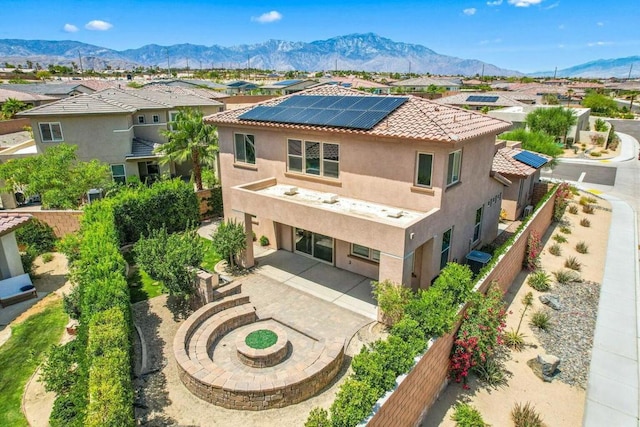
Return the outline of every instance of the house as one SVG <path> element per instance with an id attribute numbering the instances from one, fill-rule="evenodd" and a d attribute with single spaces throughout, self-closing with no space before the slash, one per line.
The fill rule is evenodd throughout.
<path id="1" fill-rule="evenodd" d="M 292 80 L 284 80 L 260 86 L 261 91 L 265 94 L 270 95 L 286 95 L 301 91 L 310 87 L 314 86 L 318 84 L 318 82 L 313 80 L 305 80 L 296 79 Z"/>
<path id="2" fill-rule="evenodd" d="M 35 94 L 19 91 L 5 89 L 2 87 L 0 87 L 0 107 L 9 99 L 15 99 L 22 102 L 27 105 L 31 107 L 37 106 L 48 103 L 52 102 L 58 99 L 54 97 L 45 95 Z"/>
<path id="3" fill-rule="evenodd" d="M 490 176 L 496 135 L 510 127 L 509 123 L 486 115 L 440 104 L 414 96 L 378 96 L 334 85 L 327 85 L 235 110 L 207 116 L 204 121 L 218 126 L 222 185 L 225 218 L 243 221 L 248 236 L 266 236 L 273 248 L 295 252 L 377 280 L 388 279 L 415 289 L 428 286 L 448 261 L 462 261 L 469 251 L 493 240 L 496 235 L 503 184 Z M 245 266 L 254 266 L 253 246 L 249 240 L 244 257 Z"/>
<path id="4" fill-rule="evenodd" d="M 492 173 L 498 174 L 508 181 L 501 200 L 502 218 L 509 220 L 515 220 L 531 212 L 526 212 L 526 208 L 531 205 L 534 184 L 540 181 L 540 170 L 551 161 L 552 157 L 540 153 L 536 153 L 520 148 L 521 143 L 517 142 L 497 140 L 496 151 L 492 166 Z"/>
<path id="5" fill-rule="evenodd" d="M 60 99 L 74 96 L 82 94 L 89 94 L 95 92 L 95 90 L 80 83 L 54 83 L 52 82 L 48 83 L 13 84 L 3 84 L 1 88 L 36 95 L 42 95 Z"/>
<path id="6" fill-rule="evenodd" d="M 341 76 L 335 76 L 328 78 L 322 78 L 319 80 L 321 83 L 336 84 L 341 86 L 370 92 L 376 94 L 388 94 L 392 91 L 389 85 L 382 83 L 364 79 L 353 76 L 349 76 L 345 77 Z"/>
<path id="7" fill-rule="evenodd" d="M 406 92 L 417 92 L 426 91 L 430 87 L 435 87 L 446 92 L 455 92 L 460 91 L 461 83 L 454 81 L 451 79 L 445 79 L 429 77 L 419 77 L 399 81 L 391 83 L 391 86 L 399 88 Z"/>
<path id="8" fill-rule="evenodd" d="M 150 82 L 145 84 L 145 88 L 149 88 L 154 86 L 167 87 L 176 87 L 188 89 L 195 89 L 200 88 L 219 91 L 224 91 L 228 86 L 221 84 L 208 80 L 186 79 L 173 79 L 171 80 L 158 80 Z"/>
<path id="9" fill-rule="evenodd" d="M 181 107 L 192 107 L 201 109 L 206 115 L 220 111 L 225 107 L 221 102 L 203 97 L 178 93 L 143 89 L 135 90 L 106 89 L 89 95 L 80 95 L 22 112 L 17 116 L 29 118 L 33 129 L 37 152 L 41 153 L 52 144 L 63 143 L 78 145 L 77 154 L 79 159 L 85 161 L 96 159 L 109 164 L 113 179 L 119 182 L 125 182 L 128 176 L 137 176 L 143 180 L 165 173 L 181 176 L 190 176 L 190 167 L 189 163 L 164 165 L 158 165 L 159 155 L 153 151 L 167 141 L 160 131 L 169 129 L 170 124 Z"/>
<path id="10" fill-rule="evenodd" d="M 483 92 L 462 92 L 457 94 L 437 99 L 436 102 L 443 104 L 479 111 L 485 109 L 491 110 L 514 106 L 524 106 L 525 104 L 507 95 L 499 93 Z"/>
<path id="11" fill-rule="evenodd" d="M 226 84 L 226 89 L 223 91 L 229 95 L 244 94 L 253 90 L 258 89 L 259 86 L 256 84 L 251 82 L 240 80 L 236 80 L 238 81 L 233 81 Z"/>

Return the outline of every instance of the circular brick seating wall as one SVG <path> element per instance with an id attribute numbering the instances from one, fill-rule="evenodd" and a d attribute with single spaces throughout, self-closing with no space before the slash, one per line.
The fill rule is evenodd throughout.
<path id="1" fill-rule="evenodd" d="M 269 368 L 269 372 L 263 372 L 258 368 L 249 368 L 233 370 L 224 369 L 214 363 L 209 353 L 210 347 L 216 340 L 232 330 L 257 321 L 255 309 L 250 303 L 248 297 L 240 294 L 227 297 L 204 306 L 191 315 L 180 327 L 174 339 L 173 348 L 178 367 L 179 376 L 184 384 L 194 395 L 213 404 L 233 409 L 258 410 L 283 407 L 300 402 L 314 395 L 328 385 L 340 370 L 344 356 L 344 339 L 336 339 L 328 341 L 316 341 L 307 355 L 296 355 L 296 363 L 283 364 L 282 369 Z M 283 357 L 287 355 L 287 345 Z"/>

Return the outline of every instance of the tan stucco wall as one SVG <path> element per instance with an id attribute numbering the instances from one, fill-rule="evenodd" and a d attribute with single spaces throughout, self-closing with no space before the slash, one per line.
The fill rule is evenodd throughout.
<path id="1" fill-rule="evenodd" d="M 0 270 L 3 279 L 24 274 L 24 271 L 14 231 L 7 234 L 0 237 L 0 241 L 2 253 L 1 255 L 2 259 L 0 263 Z"/>
<path id="2" fill-rule="evenodd" d="M 425 286 L 438 273 L 443 232 L 455 225 L 450 258 L 462 262 L 471 248 L 476 209 L 484 206 L 481 239 L 475 246 L 491 241 L 496 236 L 502 185 L 490 177 L 495 136 L 491 135 L 456 144 L 373 138 L 349 135 L 232 128 L 219 127 L 220 157 L 225 216 L 242 220 L 244 212 L 256 215 L 258 224 L 252 224 L 257 237 L 268 236 L 272 246 L 291 250 L 291 225 L 335 237 L 334 262 L 336 266 L 371 277 L 376 273 L 377 265 L 365 265 L 349 256 L 349 242 L 356 243 L 381 251 L 380 278 L 389 278 L 407 283 L 412 281 L 410 268 L 414 250 L 423 257 L 416 260 L 420 286 Z M 401 226 L 366 219 L 359 216 L 327 212 L 302 204 L 267 198 L 247 189 L 231 188 L 272 177 L 280 183 L 425 213 L 425 217 L 413 224 Z M 334 143 L 340 144 L 340 178 L 336 180 L 320 179 L 286 172 L 287 138 Z M 256 143 L 256 167 L 234 164 L 233 132 L 254 134 Z M 434 154 L 431 192 L 419 191 L 413 185 L 415 173 L 416 156 L 419 151 Z M 460 183 L 443 191 L 446 175 L 448 154 L 457 149 L 463 149 Z M 283 224 L 276 226 L 271 218 Z"/>

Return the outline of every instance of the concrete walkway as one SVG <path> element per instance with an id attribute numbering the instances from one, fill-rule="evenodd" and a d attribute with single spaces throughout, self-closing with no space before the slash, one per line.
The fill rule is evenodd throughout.
<path id="1" fill-rule="evenodd" d="M 638 346 L 640 336 L 638 332 L 638 286 L 640 282 L 638 267 L 638 246 L 635 211 L 627 204 L 619 199 L 603 195 L 612 205 L 612 218 L 607 251 L 607 258 L 601 290 L 588 383 L 585 413 L 583 423 L 584 427 L 617 426 L 637 426 L 639 417 L 639 379 Z"/>

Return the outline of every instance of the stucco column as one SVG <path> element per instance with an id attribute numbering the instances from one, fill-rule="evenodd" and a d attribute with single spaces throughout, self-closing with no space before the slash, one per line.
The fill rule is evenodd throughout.
<path id="1" fill-rule="evenodd" d="M 24 271 L 21 260 L 15 235 L 15 231 L 1 237 L 0 238 L 4 260 L 8 269 L 9 277 L 13 277 L 24 274 Z"/>
<path id="2" fill-rule="evenodd" d="M 411 287 L 411 270 L 412 266 L 413 252 L 404 256 L 403 258 L 398 256 L 393 255 L 382 252 L 380 255 L 379 274 L 379 281 L 389 280 L 394 283 L 409 287 Z"/>
<path id="3" fill-rule="evenodd" d="M 252 219 L 252 215 L 244 212 L 244 222 L 246 238 L 246 248 L 244 252 L 243 263 L 243 268 L 249 268 L 255 266 L 254 255 L 253 240 Z"/>

